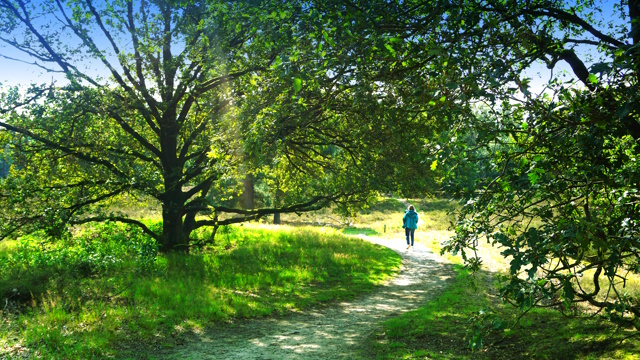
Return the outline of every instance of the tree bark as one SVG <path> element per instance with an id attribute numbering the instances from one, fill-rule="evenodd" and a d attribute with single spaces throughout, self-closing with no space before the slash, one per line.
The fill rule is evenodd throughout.
<path id="1" fill-rule="evenodd" d="M 246 173 L 244 181 L 244 209 L 253 209 L 255 206 L 254 200 L 255 196 L 254 183 L 253 175 L 250 173 Z"/>
<path id="2" fill-rule="evenodd" d="M 160 251 L 164 252 L 173 251 L 188 251 L 188 246 L 189 234 L 185 234 L 186 229 L 183 223 L 185 197 L 180 184 L 180 176 L 181 172 L 179 167 L 172 163 L 173 169 L 165 173 L 165 192 L 162 199 L 163 219 L 163 227 Z"/>
<path id="3" fill-rule="evenodd" d="M 5 177 L 8 173 L 8 163 L 7 163 L 2 159 L 0 159 L 0 178 Z"/>
<path id="4" fill-rule="evenodd" d="M 159 250 L 162 252 L 179 251 L 188 251 L 188 236 L 186 237 L 183 229 L 182 210 L 182 204 L 173 199 L 173 201 L 169 199 L 163 205 L 163 228 L 161 245 Z"/>
<path id="5" fill-rule="evenodd" d="M 182 190 L 181 179 L 183 175 L 184 164 L 178 157 L 178 140 L 179 126 L 176 120 L 177 116 L 177 111 L 175 107 L 166 109 L 161 126 L 162 130 L 160 135 L 161 141 L 161 159 L 163 168 L 164 188 L 164 193 L 161 199 L 163 212 L 162 216 L 163 224 L 160 251 L 164 252 L 175 251 L 188 251 L 189 239 L 189 233 L 185 234 L 185 227 L 183 223 L 185 196 Z"/>
<path id="6" fill-rule="evenodd" d="M 281 205 L 280 200 L 284 194 L 283 195 L 283 191 L 280 188 L 280 184 L 278 180 L 276 180 L 276 188 L 274 202 L 274 207 L 277 207 Z M 280 213 L 274 213 L 273 224 L 280 225 L 281 223 Z"/>

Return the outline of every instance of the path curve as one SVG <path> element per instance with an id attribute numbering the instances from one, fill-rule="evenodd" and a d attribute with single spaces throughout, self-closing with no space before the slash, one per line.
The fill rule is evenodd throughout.
<path id="1" fill-rule="evenodd" d="M 241 321 L 236 323 L 216 326 L 194 337 L 183 344 L 158 356 L 163 359 L 263 359 L 352 359 L 356 358 L 361 345 L 374 330 L 386 319 L 417 308 L 441 292 L 449 280 L 455 276 L 450 264 L 448 264 L 420 244 L 408 251 L 403 240 L 385 240 L 372 237 L 360 236 L 361 239 L 388 247 L 399 253 L 404 258 L 398 275 L 369 294 L 334 305 L 279 317 Z"/>

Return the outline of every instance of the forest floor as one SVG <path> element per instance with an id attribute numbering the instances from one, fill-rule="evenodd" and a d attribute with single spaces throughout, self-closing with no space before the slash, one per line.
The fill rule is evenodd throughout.
<path id="1" fill-rule="evenodd" d="M 384 320 L 418 308 L 442 292 L 455 277 L 454 267 L 419 243 L 407 251 L 404 239 L 388 240 L 360 235 L 360 239 L 388 247 L 399 253 L 404 260 L 397 276 L 371 293 L 352 300 L 282 316 L 249 320 L 239 320 L 231 324 L 222 324 L 189 336 L 178 346 L 156 352 L 150 358 L 171 359 L 176 358 L 189 359 L 357 359 L 362 352 L 365 340 L 380 327 Z"/>

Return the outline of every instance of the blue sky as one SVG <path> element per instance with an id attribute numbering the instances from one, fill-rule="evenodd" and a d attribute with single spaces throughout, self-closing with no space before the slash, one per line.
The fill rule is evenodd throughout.
<path id="1" fill-rule="evenodd" d="M 16 86 L 14 85 L 26 86 L 32 83 L 50 83 L 53 79 L 59 83 L 64 82 L 64 78 L 59 74 L 48 73 L 41 69 L 35 66 L 20 62 L 9 60 L 0 56 L 0 82 L 5 86 Z M 528 71 L 528 75 L 532 78 L 532 88 L 537 89 L 542 88 L 543 84 L 549 79 L 550 72 L 543 64 L 537 64 Z M 4 44 L 0 44 L 0 55 L 21 59 L 27 61 L 33 61 L 20 52 Z M 602 7 L 602 16 L 597 16 L 606 20 L 611 19 L 612 15 L 614 0 L 596 2 Z M 88 71 L 99 75 L 103 68 L 103 64 L 98 64 L 84 63 L 83 65 L 88 68 Z M 570 68 L 562 61 L 554 71 L 554 75 L 558 75 L 563 71 L 570 72 Z M 47 19 L 43 18 L 39 20 L 40 22 L 55 21 L 51 16 Z M 73 34 L 67 34 L 71 40 Z M 613 19 L 621 23 L 620 19 Z"/>
<path id="2" fill-rule="evenodd" d="M 4 85 L 25 85 L 34 81 L 38 82 L 51 81 L 51 74 L 43 74 L 43 70 L 35 66 L 16 61 L 10 60 L 3 57 L 0 57 L 0 82 Z M 26 61 L 31 60 L 20 52 L 9 46 L 5 45 L 5 46 L 0 47 L 0 56 L 4 56 L 20 59 Z"/>
<path id="3" fill-rule="evenodd" d="M 1 41 L 0 42 L 0 82 L 5 86 L 27 86 L 32 83 L 50 83 L 55 80 L 58 84 L 66 82 L 63 74 L 48 72 L 40 67 L 32 65 L 34 60 L 24 53 Z M 96 60 L 73 63 L 81 70 L 91 75 L 109 76 L 103 64 Z M 61 24 L 55 15 L 48 14 L 43 16 L 38 16 L 33 19 L 36 28 L 40 29 L 48 24 L 52 24 L 52 28 L 60 29 Z M 58 38 L 63 44 L 74 48 L 80 47 L 80 41 L 77 37 L 71 30 L 67 29 L 59 34 Z M 92 37 L 98 46 L 102 49 L 110 49 L 104 36 L 101 32 L 93 32 Z M 42 4 L 42 0 L 33 0 L 30 2 L 39 8 Z M 49 67 L 55 70 L 61 69 L 55 64 L 49 64 Z M 118 62 L 112 56 L 110 59 L 113 65 L 117 66 Z M 93 1 L 98 7 L 101 1 Z M 7 59 L 7 57 L 21 60 L 18 61 Z M 71 16 L 71 11 L 68 10 L 66 15 Z M 122 48 L 126 46 L 119 42 L 119 46 Z M 18 33 L 12 35 L 18 37 Z M 58 18 L 62 17 L 57 13 Z"/>

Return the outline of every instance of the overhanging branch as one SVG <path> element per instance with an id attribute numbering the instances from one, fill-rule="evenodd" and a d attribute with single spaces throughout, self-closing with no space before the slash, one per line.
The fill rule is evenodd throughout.
<path id="1" fill-rule="evenodd" d="M 329 203 L 336 200 L 339 196 L 335 195 L 333 196 L 318 196 L 304 203 L 294 205 L 280 208 L 268 208 L 251 210 L 237 209 L 220 206 L 213 206 L 214 210 L 218 213 L 231 213 L 240 215 L 240 216 L 224 220 L 204 220 L 196 221 L 195 228 L 198 228 L 204 226 L 218 226 L 244 222 L 253 220 L 277 213 L 305 212 L 318 210 L 323 208 Z M 206 208 L 202 208 L 204 211 Z"/>
<path id="2" fill-rule="evenodd" d="M 124 223 L 133 225 L 137 226 L 141 228 L 143 232 L 147 234 L 156 240 L 159 241 L 161 237 L 150 229 L 143 223 L 137 220 L 124 217 L 114 216 L 98 216 L 94 217 L 89 217 L 81 219 L 70 221 L 70 224 L 74 225 L 78 225 L 93 222 L 100 222 L 111 221 Z"/>

